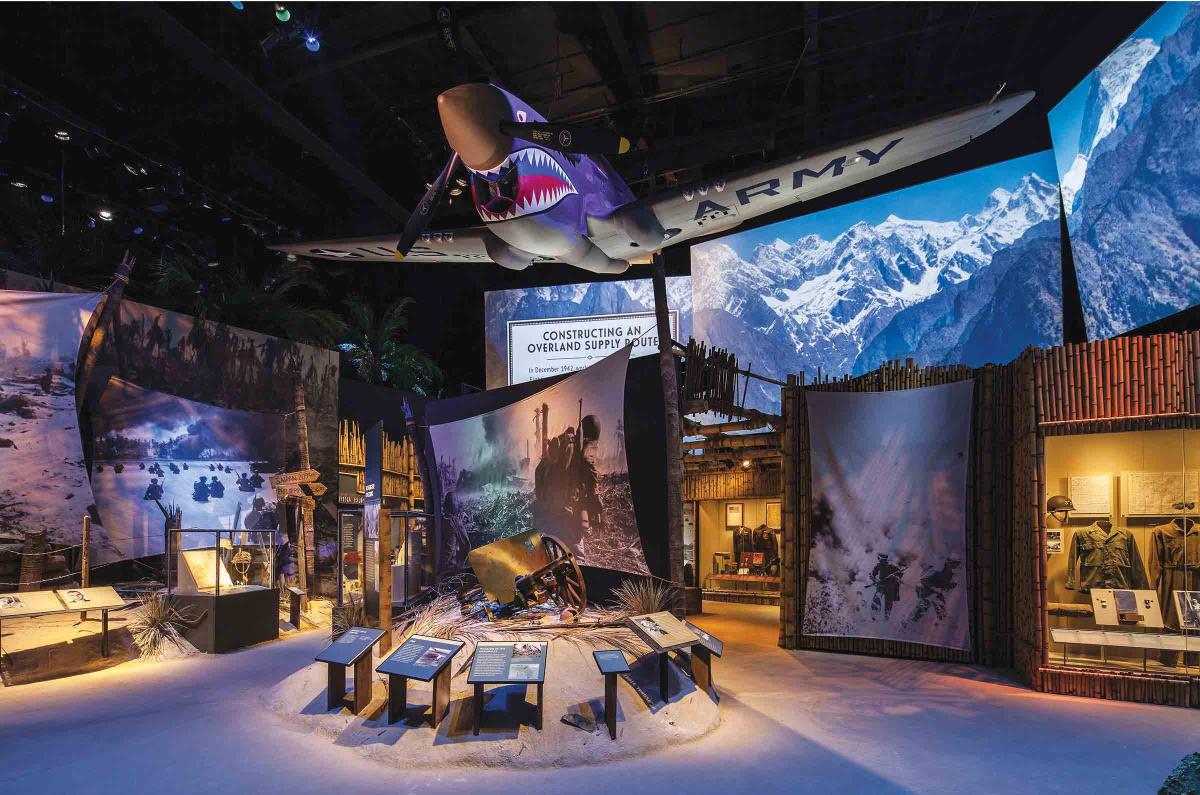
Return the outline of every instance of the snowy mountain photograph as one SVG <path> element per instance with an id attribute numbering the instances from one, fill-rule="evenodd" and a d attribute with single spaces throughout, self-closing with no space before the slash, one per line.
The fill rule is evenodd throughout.
<path id="1" fill-rule="evenodd" d="M 1200 178 L 1195 167 L 1200 151 L 1195 119 L 1200 95 L 1200 3 L 1165 3 L 1050 112 L 1049 119 L 1057 168 L 1061 177 L 1068 229 L 1089 339 L 1106 339 L 1200 303 L 1200 204 L 1196 201 Z"/>
<path id="2" fill-rule="evenodd" d="M 920 364 L 1008 362 L 1028 345 L 1050 346 L 1062 340 L 1059 193 L 1053 156 L 1050 150 L 697 245 L 691 249 L 693 337 L 735 352 L 741 366 L 781 381 L 788 373 L 862 374 L 890 359 L 912 357 Z M 748 406 L 778 412 L 779 389 L 761 382 L 751 382 L 746 402 Z"/>

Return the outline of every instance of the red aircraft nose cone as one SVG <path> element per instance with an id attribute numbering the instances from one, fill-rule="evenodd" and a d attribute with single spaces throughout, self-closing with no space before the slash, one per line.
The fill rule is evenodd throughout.
<path id="1" fill-rule="evenodd" d="M 439 95 L 437 102 L 441 122 L 447 141 L 469 168 L 482 171 L 498 167 L 512 151 L 512 138 L 503 134 L 498 127 L 501 120 L 511 120 L 511 110 L 503 93 L 487 83 L 472 83 L 454 87 Z"/>

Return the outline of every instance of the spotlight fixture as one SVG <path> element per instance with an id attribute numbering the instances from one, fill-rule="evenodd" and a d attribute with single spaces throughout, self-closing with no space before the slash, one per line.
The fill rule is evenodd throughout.
<path id="1" fill-rule="evenodd" d="M 54 203 L 55 199 L 51 194 L 41 194 L 40 198 L 42 202 L 49 204 Z"/>
<path id="2" fill-rule="evenodd" d="M 19 189 L 24 189 L 28 187 L 27 183 L 19 180 L 12 180 L 9 185 Z"/>
<path id="3" fill-rule="evenodd" d="M 460 187 L 455 187 L 450 189 L 449 194 L 452 196 L 457 196 L 461 195 L 463 191 Z"/>
<path id="4" fill-rule="evenodd" d="M 235 10 L 240 11 L 244 10 L 244 4 L 239 0 L 231 0 L 230 4 L 232 5 Z"/>
<path id="5" fill-rule="evenodd" d="M 280 3 L 276 3 L 274 6 L 276 18 L 281 22 L 287 23 L 291 18 L 291 14 L 284 4 Z"/>
<path id="6" fill-rule="evenodd" d="M 467 181 L 460 177 L 461 178 L 456 178 L 455 182 L 461 187 L 467 187 L 468 183 Z"/>
<path id="7" fill-rule="evenodd" d="M 127 172 L 134 176 L 138 176 L 139 172 L 136 167 L 128 163 L 124 163 L 124 167 Z"/>
<path id="8" fill-rule="evenodd" d="M 97 211 L 97 216 L 102 220 L 108 222 L 113 221 L 114 215 L 112 211 L 106 208 L 102 208 Z"/>
<path id="9" fill-rule="evenodd" d="M 308 51 L 315 53 L 319 51 L 321 46 L 320 42 L 316 35 L 311 33 L 305 35 L 305 45 Z"/>
<path id="10" fill-rule="evenodd" d="M 70 141 L 71 137 L 69 131 L 64 129 L 60 129 L 55 131 L 53 135 L 55 139 L 61 142 L 66 142 Z"/>
<path id="11" fill-rule="evenodd" d="M 296 262 L 298 259 L 297 255 L 293 254 L 287 254 L 286 258 L 288 262 Z"/>
<path id="12" fill-rule="evenodd" d="M 144 228 L 140 226 L 136 226 L 132 231 L 135 236 L 139 236 L 143 234 Z"/>
<path id="13" fill-rule="evenodd" d="M 748 470 L 751 465 L 750 459 L 743 459 L 741 463 L 742 468 Z"/>
<path id="14" fill-rule="evenodd" d="M 207 262 L 207 267 L 211 268 L 215 268 L 219 267 L 219 262 L 215 260 L 214 260 Z"/>

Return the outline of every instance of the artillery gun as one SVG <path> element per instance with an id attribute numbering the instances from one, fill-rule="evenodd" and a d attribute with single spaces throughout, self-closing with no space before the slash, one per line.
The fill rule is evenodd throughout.
<path id="1" fill-rule="evenodd" d="M 575 556 L 564 543 L 554 537 L 531 530 L 471 550 L 467 558 L 478 582 L 477 586 L 465 590 L 459 594 L 465 610 L 480 601 L 489 618 L 495 618 L 497 614 L 519 609 L 526 609 L 554 601 L 578 618 L 587 604 L 586 584 Z"/>

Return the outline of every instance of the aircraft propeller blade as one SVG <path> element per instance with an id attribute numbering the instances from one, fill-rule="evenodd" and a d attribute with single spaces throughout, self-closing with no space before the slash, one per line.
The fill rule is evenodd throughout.
<path id="1" fill-rule="evenodd" d="M 403 261 L 416 242 L 426 230 L 443 198 L 448 184 L 460 161 L 458 153 L 453 152 L 437 179 L 430 185 L 420 202 L 407 221 L 397 244 L 395 257 L 397 261 Z"/>
<path id="2" fill-rule="evenodd" d="M 516 122 L 501 120 L 499 126 L 504 134 L 526 140 L 547 148 L 565 153 L 603 155 L 620 155 L 630 151 L 631 143 L 629 139 L 614 132 L 594 127 L 578 127 L 550 122 Z"/>

